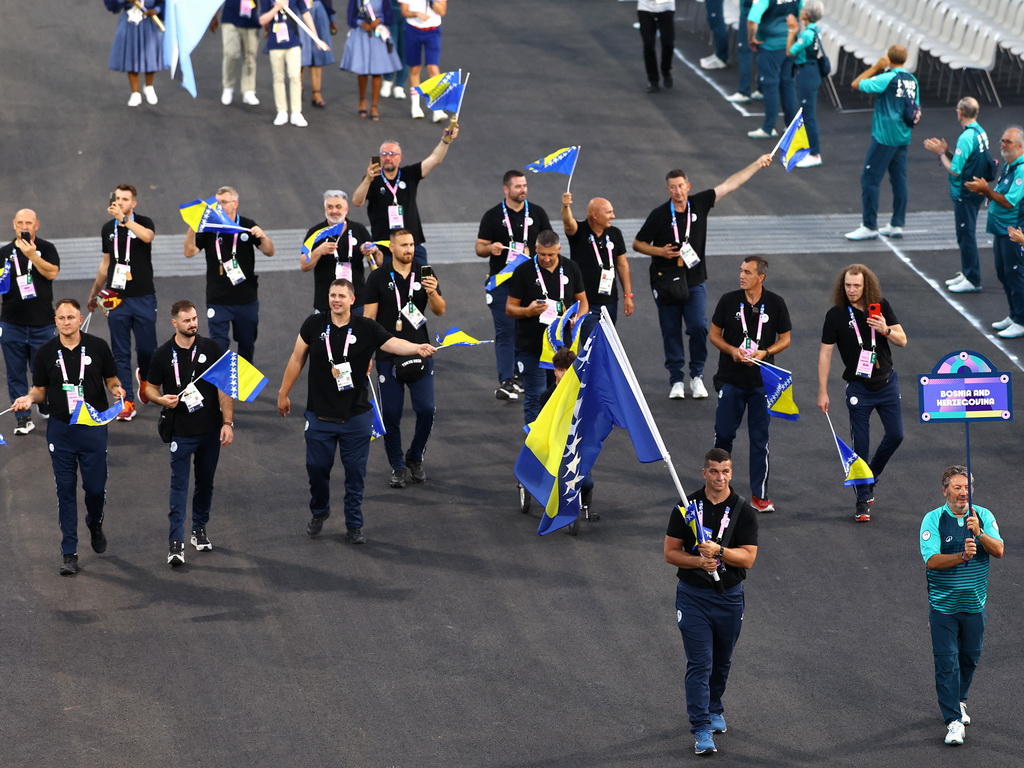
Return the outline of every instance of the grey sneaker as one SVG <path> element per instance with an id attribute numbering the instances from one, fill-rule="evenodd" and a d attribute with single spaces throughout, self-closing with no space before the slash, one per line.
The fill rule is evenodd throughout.
<path id="1" fill-rule="evenodd" d="M 406 468 L 400 468 L 392 471 L 391 479 L 389 484 L 391 488 L 395 488 L 398 489 L 406 487 L 406 480 L 407 472 Z"/>
<path id="2" fill-rule="evenodd" d="M 415 483 L 422 483 L 426 482 L 426 474 L 422 462 L 407 461 L 407 467 L 412 480 Z"/>
<path id="3" fill-rule="evenodd" d="M 77 554 L 69 554 L 67 555 L 62 555 L 62 562 L 59 568 L 59 572 L 61 576 L 74 575 L 77 573 Z"/>
<path id="4" fill-rule="evenodd" d="M 350 544 L 357 545 L 365 544 L 367 539 L 360 529 L 362 528 L 352 528 L 347 529 L 346 536 L 347 540 Z"/>
<path id="5" fill-rule="evenodd" d="M 207 535 L 205 527 L 198 527 L 192 531 L 191 538 L 191 544 L 195 547 L 197 551 L 211 551 L 213 547 L 211 542 Z"/>

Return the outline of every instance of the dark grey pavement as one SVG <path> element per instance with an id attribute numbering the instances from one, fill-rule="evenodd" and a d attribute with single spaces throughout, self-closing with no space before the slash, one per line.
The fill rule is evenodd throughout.
<path id="1" fill-rule="evenodd" d="M 237 408 L 237 443 L 222 452 L 210 529 L 214 552 L 188 552 L 184 569 L 165 565 L 168 464 L 152 405 L 110 431 L 106 555 L 96 556 L 83 541 L 78 576 L 60 579 L 55 503 L 43 429 L 14 438 L 9 415 L 0 420 L 8 445 L 0 447 L 2 765 L 459 767 L 474 768 L 658 768 L 694 762 L 683 702 L 684 655 L 674 619 L 674 570 L 662 561 L 662 539 L 675 494 L 665 466 L 637 464 L 626 434 L 613 433 L 595 469 L 597 523 L 582 525 L 579 537 L 535 535 L 539 512 L 518 513 L 511 467 L 522 441 L 520 408 L 493 400 L 493 351 L 488 347 L 445 350 L 437 360 L 437 416 L 423 486 L 390 491 L 383 445 L 372 446 L 365 505 L 367 546 L 345 544 L 339 506 L 315 541 L 304 534 L 308 502 L 301 414 L 283 420 L 275 410 L 276 391 L 299 326 L 311 306 L 311 278 L 296 271 L 268 272 L 261 281 L 262 320 L 255 363 L 271 380 L 261 398 Z M 924 575 L 916 537 L 922 514 L 940 504 L 940 471 L 964 458 L 963 427 L 919 423 L 914 379 L 953 349 L 973 349 L 1018 375 L 1019 342 L 994 343 L 978 329 L 1006 314 L 987 252 L 985 292 L 948 304 L 935 287 L 958 269 L 955 251 L 872 244 L 857 254 L 812 242 L 859 210 L 858 178 L 870 115 L 833 113 L 822 104 L 826 166 L 804 173 L 767 169 L 716 209 L 711 226 L 716 238 L 741 230 L 741 216 L 760 215 L 766 242 L 782 227 L 794 240 L 789 255 L 773 240 L 768 286 L 786 297 L 794 319 L 794 345 L 778 361 L 793 369 L 802 421 L 773 423 L 771 496 L 780 511 L 761 517 L 760 555 L 747 583 L 747 612 L 725 701 L 729 726 L 712 761 L 729 766 L 1017 766 L 1022 730 L 1020 590 L 1020 423 L 975 426 L 971 432 L 978 503 L 995 510 L 1007 548 L 1006 559 L 993 563 L 985 650 L 972 693 L 967 745 L 947 749 L 934 693 Z M 141 211 L 156 219 L 159 240 L 180 238 L 176 206 L 225 182 L 239 187 L 244 212 L 273 230 L 301 229 L 318 220 L 324 187 L 353 188 L 377 142 L 397 136 L 412 159 L 430 152 L 441 127 L 412 123 L 400 103 L 386 100 L 380 124 L 358 121 L 348 75 L 325 73 L 326 111 L 306 109 L 309 129 L 273 128 L 267 61 L 261 58 L 258 90 L 265 104 L 253 111 L 218 104 L 219 41 L 209 37 L 195 57 L 201 94 L 196 101 L 158 75 L 159 106 L 127 110 L 124 77 L 104 69 L 115 18 L 93 3 L 73 2 L 74 35 L 50 2 L 28 6 L 0 27 L 0 68 L 11 104 L 2 117 L 6 173 L 0 209 L 37 208 L 45 237 L 80 238 L 97 233 L 110 186 L 126 178 L 141 186 Z M 570 143 L 585 146 L 572 187 L 578 201 L 608 195 L 622 219 L 642 219 L 662 198 L 664 170 L 683 164 L 699 189 L 715 184 L 768 148 L 742 137 L 754 125 L 679 65 L 674 92 L 646 96 L 631 3 L 570 1 L 452 4 L 443 63 L 472 71 L 460 140 L 420 191 L 425 218 L 435 224 L 473 222 L 499 198 L 501 173 Z M 859 260 L 875 269 L 911 340 L 895 357 L 902 382 L 906 439 L 882 480 L 871 524 L 857 526 L 825 420 L 815 407 L 818 339 L 832 281 L 842 265 Z M 633 261 L 638 313 L 619 322 L 619 332 L 687 491 L 697 486 L 701 457 L 713 440 L 714 401 L 670 401 L 644 259 Z M 458 253 L 431 252 L 450 310 L 431 330 L 455 326 L 490 339 L 481 264 L 465 263 L 475 233 L 469 228 Z M 935 156 L 911 152 L 912 214 L 930 222 L 949 205 Z M 710 302 L 735 286 L 739 253 L 756 252 L 756 228 L 710 253 Z M 171 333 L 166 308 L 178 297 L 203 298 L 201 277 L 160 278 L 161 340 Z M 565 176 L 531 176 L 531 198 L 555 216 Z M 923 130 L 953 136 L 952 109 L 936 103 Z M 833 420 L 844 438 L 849 431 L 837 373 L 832 371 Z M 1020 106 L 982 112 L 989 129 L 1022 119 Z M 90 280 L 65 277 L 55 291 L 84 299 Z M 692 61 L 706 54 L 705 44 L 683 33 L 678 48 Z M 736 486 L 745 492 L 746 438 L 736 442 Z M 49 45 L 66 49 L 62 61 L 38 54 Z M 304 378 L 292 394 L 296 412 L 304 401 Z M 285 260 L 299 243 L 277 243 Z"/>

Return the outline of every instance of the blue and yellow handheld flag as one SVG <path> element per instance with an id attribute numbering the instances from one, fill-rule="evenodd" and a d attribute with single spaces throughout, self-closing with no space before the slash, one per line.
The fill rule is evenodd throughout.
<path id="1" fill-rule="evenodd" d="M 340 238 L 344 233 L 346 229 L 346 223 L 344 220 L 336 224 L 323 228 L 312 233 L 302 244 L 301 251 L 307 262 L 310 258 L 310 254 L 317 242 L 332 237 L 336 237 Z"/>
<path id="2" fill-rule="evenodd" d="M 866 461 L 860 457 L 843 441 L 836 434 L 830 418 L 826 412 L 826 417 L 833 435 L 843 468 L 845 477 L 843 486 L 849 486 L 869 484 L 874 483 L 874 476 Z"/>
<path id="3" fill-rule="evenodd" d="M 427 108 L 434 110 L 446 110 L 454 113 L 458 113 L 464 87 L 461 70 L 442 73 L 421 83 L 415 90 L 427 99 Z"/>
<path id="4" fill-rule="evenodd" d="M 483 341 L 475 339 L 457 327 L 448 330 L 443 336 L 439 334 L 436 336 L 438 348 L 457 346 L 469 346 L 493 343 L 493 340 L 487 340 Z"/>
<path id="5" fill-rule="evenodd" d="M 9 291 L 11 283 L 11 264 L 9 259 L 4 259 L 2 270 L 0 270 L 0 294 L 4 294 Z"/>
<path id="6" fill-rule="evenodd" d="M 577 314 L 580 302 L 576 302 L 547 327 L 542 338 L 542 349 L 539 361 L 539 367 L 549 370 L 554 370 L 553 358 L 556 351 L 564 346 L 568 346 L 574 353 L 578 354 L 579 350 L 580 332 L 582 328 L 582 318 L 575 326 L 569 327 L 570 321 Z"/>
<path id="7" fill-rule="evenodd" d="M 782 153 L 782 162 L 787 172 L 791 171 L 800 161 L 810 153 L 809 141 L 804 124 L 804 120 L 801 108 L 782 136 L 777 147 Z"/>
<path id="8" fill-rule="evenodd" d="M 208 201 L 200 199 L 179 206 L 180 214 L 185 223 L 197 233 L 204 232 L 249 232 L 248 228 L 237 225 L 226 216 L 221 208 L 215 204 L 211 205 Z"/>
<path id="9" fill-rule="evenodd" d="M 799 420 L 800 416 L 799 411 L 793 399 L 793 380 L 791 372 L 773 365 L 759 361 L 761 377 L 765 387 L 769 413 L 773 416 L 792 421 Z"/>
<path id="10" fill-rule="evenodd" d="M 677 505 L 676 508 L 684 517 L 685 522 L 687 523 L 694 535 L 696 543 L 692 549 L 696 549 L 699 544 L 710 541 L 713 534 L 712 531 L 705 527 L 699 514 L 696 502 L 691 501 L 684 512 L 682 505 Z"/>
<path id="11" fill-rule="evenodd" d="M 543 535 L 568 525 L 578 518 L 580 508 L 581 482 L 594 465 L 604 441 L 615 425 L 627 429 L 639 462 L 647 463 L 667 459 L 667 453 L 611 321 L 603 317 L 587 341 L 581 354 L 562 378 L 548 402 L 533 423 L 515 465 L 515 474 L 526 490 L 545 505 L 545 511 L 538 528 L 538 534 Z"/>
<path id="12" fill-rule="evenodd" d="M 491 276 L 485 284 L 485 290 L 489 292 L 501 285 L 510 278 L 517 267 L 530 259 L 524 253 L 512 252 L 515 254 L 513 259 L 503 268 L 497 273 Z"/>
<path id="13" fill-rule="evenodd" d="M 198 377 L 209 382 L 233 399 L 248 402 L 253 402 L 268 382 L 267 378 L 254 366 L 236 353 L 229 351 L 223 354 L 219 359 Z"/>
<path id="14" fill-rule="evenodd" d="M 532 163 L 526 165 L 526 169 L 533 172 L 556 172 L 572 176 L 580 150 L 580 146 L 572 146 L 560 149 Z"/>
<path id="15" fill-rule="evenodd" d="M 376 398 L 371 398 L 370 402 L 372 409 L 371 441 L 384 437 L 386 433 L 386 429 L 383 423 L 381 412 Z"/>
<path id="16" fill-rule="evenodd" d="M 114 420 L 123 409 L 123 405 L 122 401 L 118 400 L 109 408 L 101 412 L 97 411 L 94 407 L 83 401 L 78 402 L 70 419 L 70 425 L 95 426 L 102 426 L 108 424 Z"/>

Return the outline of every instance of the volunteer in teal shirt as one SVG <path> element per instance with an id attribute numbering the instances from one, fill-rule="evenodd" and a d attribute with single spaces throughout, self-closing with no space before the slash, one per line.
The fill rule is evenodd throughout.
<path id="1" fill-rule="evenodd" d="M 760 128 L 747 134 L 752 138 L 767 138 L 777 135 L 775 128 L 780 105 L 780 100 L 786 126 L 792 120 L 797 111 L 795 85 L 793 78 L 792 63 L 787 61 L 786 48 L 788 33 L 786 20 L 789 15 L 799 16 L 803 0 L 755 0 L 747 17 L 748 41 L 752 50 L 756 51 L 759 77 L 759 86 L 764 98 L 764 120 Z"/>
<path id="2" fill-rule="evenodd" d="M 818 93 L 822 81 L 818 64 L 818 58 L 821 52 L 821 43 L 816 23 L 823 17 L 824 9 L 821 0 L 808 0 L 800 15 L 800 19 L 806 26 L 800 31 L 800 24 L 795 17 L 787 17 L 787 54 L 794 66 L 798 105 L 803 111 L 803 118 L 809 144 L 809 156 L 800 161 L 796 166 L 801 168 L 814 167 L 821 164 L 821 153 L 816 108 Z"/>

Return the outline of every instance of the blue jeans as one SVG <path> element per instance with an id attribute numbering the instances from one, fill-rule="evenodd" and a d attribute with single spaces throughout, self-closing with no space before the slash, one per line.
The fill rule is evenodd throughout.
<path id="1" fill-rule="evenodd" d="M 361 509 L 369 451 L 372 422 L 372 411 L 352 417 L 342 424 L 320 421 L 313 412 L 305 411 L 306 464 L 311 494 L 310 507 L 312 515 L 319 516 L 330 514 L 330 474 L 333 467 L 335 451 L 339 452 L 345 475 L 344 515 L 346 527 L 350 529 L 360 528 L 364 525 Z"/>
<path id="2" fill-rule="evenodd" d="M 255 343 L 258 335 L 259 313 L 259 300 L 245 304 L 227 305 L 209 305 L 207 314 L 210 338 L 219 344 L 222 352 L 228 351 L 230 346 L 229 333 L 233 329 L 233 338 L 237 343 L 237 353 L 251 363 L 254 362 Z"/>
<path id="3" fill-rule="evenodd" d="M 192 500 L 192 531 L 209 523 L 215 475 L 220 455 L 220 428 L 203 435 L 190 437 L 175 436 L 170 445 L 170 462 L 171 474 L 169 494 L 169 541 L 184 541 L 184 523 L 186 519 L 187 498 L 190 476 L 189 458 L 195 466 L 195 485 Z"/>
<path id="4" fill-rule="evenodd" d="M 1008 302 L 1010 318 L 1016 323 L 1024 325 L 1024 248 L 1010 240 L 1006 234 L 995 234 L 993 238 L 993 245 L 996 274 L 1002 285 Z"/>
<path id="5" fill-rule="evenodd" d="M 954 202 L 954 216 L 957 240 L 960 252 L 962 275 L 975 286 L 981 287 L 980 262 L 976 232 L 976 224 L 983 197 L 963 192 L 961 199 Z"/>
<path id="6" fill-rule="evenodd" d="M 431 433 L 435 412 L 433 360 L 427 357 L 425 373 L 416 382 L 400 383 L 395 376 L 395 364 L 390 361 L 377 361 L 380 386 L 380 404 L 382 420 L 386 430 L 384 441 L 389 462 L 393 470 L 404 468 L 407 461 L 419 462 L 423 460 L 426 445 Z M 406 387 L 408 388 L 412 407 L 416 417 L 416 421 L 413 438 L 407 453 L 403 456 L 400 426 L 404 405 Z"/>
<path id="7" fill-rule="evenodd" d="M 529 424 L 535 420 L 541 409 L 541 398 L 546 389 L 554 383 L 554 376 L 553 371 L 541 368 L 539 364 L 539 356 L 533 353 L 516 348 L 515 352 L 517 370 L 521 377 L 524 388 L 524 423 Z"/>
<path id="8" fill-rule="evenodd" d="M 104 515 L 105 487 L 107 476 L 107 448 L 108 426 L 92 427 L 67 424 L 52 417 L 47 423 L 47 442 L 51 446 L 50 457 L 54 474 L 58 506 L 59 525 L 62 534 L 61 551 L 64 555 L 77 553 L 77 476 L 80 469 L 86 511 L 86 526 L 102 525 Z"/>
<path id="9" fill-rule="evenodd" d="M 108 314 L 108 323 L 111 339 L 111 347 L 117 371 L 117 375 L 125 392 L 127 401 L 134 401 L 135 379 L 131 364 L 131 338 L 134 333 L 137 363 L 142 379 L 146 380 L 151 359 L 157 345 L 156 333 L 157 303 L 156 293 L 145 296 L 124 298 L 120 305 Z"/>
<path id="10" fill-rule="evenodd" d="M 792 71 L 792 62 L 787 60 L 785 50 L 766 51 L 762 46 L 757 53 L 757 57 L 760 89 L 764 97 L 764 120 L 761 127 L 769 135 L 776 126 L 780 104 L 787 124 L 796 113 L 796 94 Z"/>
<path id="11" fill-rule="evenodd" d="M 7 322 L 0 322 L 0 345 L 5 363 L 9 396 L 12 401 L 28 393 L 31 372 L 34 367 L 36 353 L 41 346 L 55 336 L 55 325 L 35 326 L 18 325 Z M 15 286 L 11 290 L 18 290 Z"/>
<path id="12" fill-rule="evenodd" d="M 682 636 L 687 663 L 685 678 L 686 705 L 692 733 L 710 729 L 710 715 L 724 713 L 722 700 L 731 666 L 731 657 L 741 631 L 745 602 L 743 582 L 720 594 L 709 588 L 698 588 L 679 580 L 676 595 L 677 623 Z"/>
<path id="13" fill-rule="evenodd" d="M 723 10 L 724 6 L 724 0 L 705 0 L 705 6 L 707 22 L 713 36 L 714 54 L 723 62 L 728 62 L 728 52 L 729 32 L 724 20 Z"/>
<path id="14" fill-rule="evenodd" d="M 929 614 L 935 669 L 935 681 L 940 711 L 946 724 L 961 719 L 960 702 L 967 700 L 973 676 L 981 656 L 986 618 L 986 612 L 945 614 L 931 608 Z"/>
<path id="15" fill-rule="evenodd" d="M 655 300 L 657 307 L 665 357 L 665 366 L 670 376 L 670 383 L 684 382 L 685 353 L 682 335 L 682 328 L 685 321 L 686 333 L 689 339 L 690 363 L 689 367 L 691 377 L 702 377 L 707 357 L 706 284 L 701 283 L 689 288 L 689 298 L 681 304 L 663 304 L 659 299 Z"/>
<path id="16" fill-rule="evenodd" d="M 508 287 L 507 282 L 487 293 L 487 301 L 492 317 L 495 333 L 495 339 L 494 344 L 498 379 L 499 383 L 512 379 L 515 374 L 515 320 L 507 315 L 505 311 L 508 295 Z"/>
<path id="17" fill-rule="evenodd" d="M 862 223 L 867 229 L 877 230 L 877 216 L 880 184 L 884 174 L 888 171 L 893 197 L 893 212 L 890 224 L 898 228 L 904 225 L 908 197 L 907 176 L 907 146 L 896 147 L 881 144 L 872 138 L 867 152 L 864 169 L 861 176 L 862 206 Z"/>
<path id="18" fill-rule="evenodd" d="M 869 437 L 870 418 L 872 411 L 877 410 L 885 433 L 874 454 L 868 463 L 877 483 L 889 460 L 904 439 L 901 405 L 901 396 L 896 372 L 892 371 L 889 383 L 879 391 L 871 392 L 859 380 L 848 382 L 846 391 L 854 453 L 866 460 L 870 450 Z M 873 484 L 854 485 L 857 499 L 865 501 L 872 497 Z"/>
<path id="19" fill-rule="evenodd" d="M 749 97 L 752 93 L 753 53 L 749 45 L 747 34 L 747 18 L 752 5 L 752 0 L 740 0 L 740 14 L 737 35 L 737 59 L 739 78 L 738 92 Z"/>
<path id="20" fill-rule="evenodd" d="M 816 61 L 812 61 L 796 69 L 796 82 L 799 106 L 803 109 L 804 124 L 808 138 L 810 154 L 817 155 L 821 154 L 816 108 L 819 89 L 822 81 Z"/>
<path id="21" fill-rule="evenodd" d="M 643 55 L 648 82 L 656 85 L 659 81 L 659 69 L 656 45 L 656 38 L 660 33 L 661 43 L 661 62 L 660 71 L 663 77 L 670 77 L 674 51 L 674 44 L 675 36 L 674 23 L 675 11 L 666 11 L 658 13 L 646 11 L 638 11 L 638 18 L 643 46 Z"/>
<path id="22" fill-rule="evenodd" d="M 769 474 L 769 440 L 770 418 L 764 386 L 746 389 L 724 382 L 719 393 L 715 424 L 715 447 L 731 452 L 739 426 L 746 410 L 749 440 L 749 465 L 750 487 L 752 495 L 762 499 L 768 498 L 767 485 Z"/>

